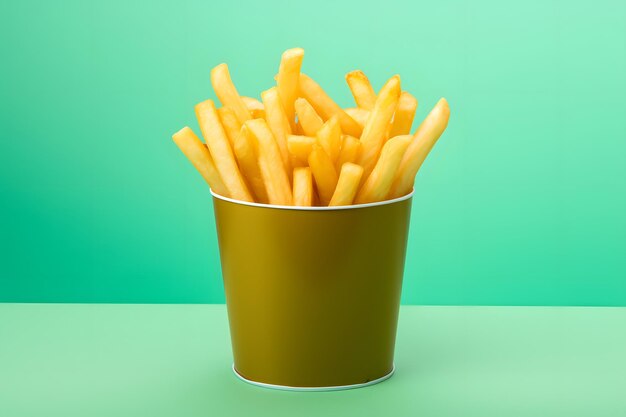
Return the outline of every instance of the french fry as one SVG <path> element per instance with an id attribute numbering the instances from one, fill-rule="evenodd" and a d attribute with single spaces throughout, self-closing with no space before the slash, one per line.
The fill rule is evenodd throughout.
<path id="1" fill-rule="evenodd" d="M 320 203 L 319 193 L 317 191 L 317 187 L 314 181 L 313 183 L 313 198 L 312 205 L 314 206 L 318 206 L 322 205 Z"/>
<path id="2" fill-rule="evenodd" d="M 358 107 L 367 110 L 373 109 L 376 99 L 376 95 L 366 75 L 361 70 L 355 70 L 346 74 L 346 80 L 356 103 Z"/>
<path id="3" fill-rule="evenodd" d="M 309 156 L 308 160 L 317 188 L 320 203 L 325 206 L 328 205 L 332 197 L 338 181 L 338 176 L 332 161 L 321 146 L 317 143 L 313 145 L 313 149 Z"/>
<path id="4" fill-rule="evenodd" d="M 346 163 L 352 163 L 356 161 L 361 145 L 359 140 L 351 136 L 347 135 L 343 135 L 341 149 L 335 165 L 337 170 L 340 171 L 341 167 Z"/>
<path id="5" fill-rule="evenodd" d="M 392 128 L 392 124 L 394 122 L 392 122 L 390 123 L 389 123 L 385 130 L 383 145 L 384 147 L 384 143 L 386 143 L 389 139 L 393 137 L 394 136 L 390 136 L 390 133 Z"/>
<path id="6" fill-rule="evenodd" d="M 356 107 L 357 108 L 347 108 L 345 109 L 346 113 L 350 116 L 362 127 L 364 127 L 370 114 L 370 112 L 371 111 L 360 108 Z"/>
<path id="7" fill-rule="evenodd" d="M 445 130 L 447 126 L 450 114 L 449 106 L 445 98 L 442 98 L 420 125 L 402 159 L 395 178 L 388 195 L 388 198 L 396 198 L 407 194 L 412 190 L 415 177 L 422 164 L 439 138 Z"/>
<path id="8" fill-rule="evenodd" d="M 351 205 L 353 201 L 358 189 L 359 184 L 364 170 L 358 165 L 349 162 L 342 165 L 337 185 L 329 204 L 329 206 Z"/>
<path id="9" fill-rule="evenodd" d="M 286 51 L 282 54 L 278 75 L 276 77 L 278 91 L 286 116 L 289 121 L 292 131 L 296 131 L 294 108 L 294 103 L 298 96 L 300 71 L 305 51 L 301 48 L 294 48 Z"/>
<path id="10" fill-rule="evenodd" d="M 287 139 L 287 144 L 288 148 L 291 158 L 292 164 L 297 167 L 298 166 L 304 166 L 308 165 L 308 158 L 316 142 L 316 138 L 306 136 L 294 135 L 290 135 Z"/>
<path id="11" fill-rule="evenodd" d="M 220 121 L 224 129 L 232 149 L 232 145 L 233 146 L 235 139 L 239 133 L 241 126 L 232 108 L 227 106 L 223 106 L 217 110 Z"/>
<path id="12" fill-rule="evenodd" d="M 214 104 L 212 100 L 207 100 L 196 105 L 195 110 L 199 125 L 207 145 L 217 169 L 231 198 L 246 201 L 254 201 L 242 176 L 234 157 L 232 149 L 222 126 Z"/>
<path id="13" fill-rule="evenodd" d="M 326 121 L 335 114 L 338 116 L 342 131 L 347 134 L 357 137 L 361 137 L 362 129 L 358 123 L 343 110 L 337 103 L 333 101 L 317 83 L 305 74 L 301 73 L 299 85 L 301 96 L 305 98 L 313 107 L 320 116 Z"/>
<path id="14" fill-rule="evenodd" d="M 315 136 L 317 132 L 322 126 L 324 122 L 307 100 L 303 98 L 298 98 L 295 102 L 295 112 L 298 118 L 298 122 L 304 134 L 310 136 Z"/>
<path id="15" fill-rule="evenodd" d="M 311 206 L 313 203 L 313 186 L 311 169 L 308 167 L 296 167 L 293 172 L 293 201 L 295 206 Z"/>
<path id="16" fill-rule="evenodd" d="M 254 195 L 257 202 L 265 204 L 269 202 L 267 193 L 258 162 L 257 156 L 257 152 L 251 138 L 247 127 L 244 125 L 235 139 L 233 148 L 240 168 L 248 183 Z"/>
<path id="17" fill-rule="evenodd" d="M 224 62 L 211 70 L 211 82 L 216 94 L 223 106 L 227 106 L 231 107 L 237 116 L 240 123 L 243 123 L 247 120 L 251 119 L 251 115 L 242 98 L 239 94 L 231 79 L 228 67 Z"/>
<path id="18" fill-rule="evenodd" d="M 290 178 L 292 172 L 289 154 L 287 147 L 287 136 L 291 134 L 291 128 L 288 120 L 284 112 L 278 92 L 277 87 L 272 87 L 261 94 L 265 110 L 267 123 L 278 145 L 285 168 Z"/>
<path id="19" fill-rule="evenodd" d="M 338 117 L 334 115 L 319 129 L 316 136 L 319 144 L 322 146 L 327 154 L 334 163 L 337 159 L 339 155 L 341 146 L 342 134 L 339 124 Z"/>
<path id="20" fill-rule="evenodd" d="M 187 158 L 200 173 L 213 191 L 220 195 L 228 197 L 229 194 L 213 162 L 212 158 L 208 149 L 197 136 L 189 127 L 185 127 L 171 136 L 173 140 Z"/>
<path id="21" fill-rule="evenodd" d="M 391 120 L 397 105 L 401 91 L 400 86 L 400 77 L 396 75 L 389 79 L 379 93 L 375 104 L 368 119 L 360 139 L 361 143 L 361 149 L 357 164 L 363 167 L 364 171 L 362 182 L 368 177 L 377 161 L 379 153 L 384 142 L 386 130 Z"/>
<path id="22" fill-rule="evenodd" d="M 359 204 L 381 201 L 385 199 L 390 189 L 403 156 L 412 139 L 412 135 L 401 135 L 393 138 L 386 142 L 383 148 L 379 159 L 374 169 L 366 180 L 356 196 L 356 203 Z"/>
<path id="23" fill-rule="evenodd" d="M 390 132 L 389 133 L 389 137 L 394 137 L 396 136 L 410 134 L 412 125 L 417 107 L 418 107 L 418 101 L 410 93 L 403 91 L 400 96 L 396 110 L 393 119 Z"/>
<path id="24" fill-rule="evenodd" d="M 266 118 L 265 109 L 263 103 L 255 98 L 244 96 L 241 97 L 246 107 L 250 113 L 252 118 Z"/>
<path id="25" fill-rule="evenodd" d="M 291 205 L 293 200 L 291 187 L 278 145 L 267 123 L 264 119 L 254 119 L 247 121 L 244 125 L 249 131 L 258 151 L 258 161 L 270 204 L 285 205 Z"/>

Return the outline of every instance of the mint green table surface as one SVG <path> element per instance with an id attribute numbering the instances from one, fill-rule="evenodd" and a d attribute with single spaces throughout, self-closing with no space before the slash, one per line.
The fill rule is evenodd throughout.
<path id="1" fill-rule="evenodd" d="M 391 379 L 376 386 L 348 391 L 313 393 L 282 392 L 255 387 L 235 379 L 231 370 L 231 356 L 225 307 L 220 305 L 136 305 L 0 304 L 0 417 L 36 416 L 181 416 L 504 416 L 626 416 L 626 308 L 452 307 L 402 307 L 396 351 L 396 373 Z"/>

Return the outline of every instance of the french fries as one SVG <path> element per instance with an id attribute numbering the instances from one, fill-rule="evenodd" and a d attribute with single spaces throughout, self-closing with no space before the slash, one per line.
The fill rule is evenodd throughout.
<path id="1" fill-rule="evenodd" d="M 313 149 L 313 145 L 316 143 L 316 139 L 312 137 L 296 135 L 290 135 L 287 139 L 289 153 L 290 153 L 292 164 L 295 166 L 304 166 L 308 165 L 308 158 L 310 154 Z"/>
<path id="2" fill-rule="evenodd" d="M 360 108 L 356 107 L 358 108 L 347 108 L 345 109 L 346 113 L 350 116 L 362 127 L 364 127 L 370 114 L 370 112 L 371 111 Z"/>
<path id="3" fill-rule="evenodd" d="M 288 176 L 276 141 L 266 121 L 262 119 L 254 119 L 246 122 L 244 125 L 249 131 L 254 142 L 254 145 L 258 152 L 257 157 L 268 198 L 270 204 L 283 205 L 292 205 L 292 191 Z"/>
<path id="4" fill-rule="evenodd" d="M 342 133 L 339 124 L 338 117 L 335 115 L 330 118 L 317 132 L 317 141 L 323 148 L 333 162 L 335 162 L 339 156 L 342 137 L 341 139 Z"/>
<path id="5" fill-rule="evenodd" d="M 219 172 L 230 197 L 244 201 L 253 201 L 252 197 L 238 167 L 227 137 L 222 126 L 216 109 L 212 100 L 207 100 L 196 105 L 195 108 L 196 115 L 203 135 L 218 172 Z"/>
<path id="6" fill-rule="evenodd" d="M 349 72 L 346 76 L 346 79 L 357 106 L 365 110 L 371 110 L 374 106 L 376 99 L 376 95 L 369 81 L 369 80 L 363 72 L 359 70 Z"/>
<path id="7" fill-rule="evenodd" d="M 329 119 L 334 115 L 338 116 L 342 131 L 347 134 L 358 137 L 362 134 L 362 129 L 357 122 L 353 119 L 336 103 L 335 103 L 317 83 L 305 74 L 301 73 L 299 85 L 300 93 L 313 107 L 320 116 L 325 120 Z"/>
<path id="8" fill-rule="evenodd" d="M 255 145 L 246 126 L 244 125 L 235 139 L 233 149 L 240 168 L 248 183 L 255 197 L 255 201 L 262 203 L 269 203 L 268 197 L 258 161 L 258 153 Z"/>
<path id="9" fill-rule="evenodd" d="M 338 157 L 336 163 L 336 167 L 338 172 L 344 164 L 349 162 L 351 163 L 355 162 L 360 150 L 361 143 L 358 139 L 348 135 L 343 135 L 342 140 L 341 149 Z"/>
<path id="10" fill-rule="evenodd" d="M 389 191 L 403 156 L 412 138 L 411 135 L 404 135 L 395 137 L 386 142 L 381 152 L 381 154 L 375 167 L 357 194 L 356 199 L 357 204 L 369 203 L 384 200 Z"/>
<path id="11" fill-rule="evenodd" d="M 278 93 L 280 97 L 284 111 L 294 132 L 296 129 L 294 111 L 294 103 L 298 96 L 300 71 L 304 54 L 303 48 L 294 48 L 286 51 L 282 54 L 278 74 L 276 79 L 277 83 Z"/>
<path id="12" fill-rule="evenodd" d="M 317 143 L 313 145 L 313 149 L 309 156 L 308 161 L 310 167 L 316 184 L 319 198 L 322 205 L 328 205 L 332 198 L 338 181 L 338 176 L 332 161 L 321 146 Z"/>
<path id="13" fill-rule="evenodd" d="M 394 114 L 390 132 L 389 133 L 389 137 L 393 137 L 401 135 L 410 134 L 413 121 L 418 104 L 417 100 L 410 93 L 403 91 L 400 96 L 395 114 Z"/>
<path id="14" fill-rule="evenodd" d="M 313 203 L 313 185 L 311 169 L 308 167 L 296 167 L 293 172 L 293 202 L 295 206 L 311 206 Z"/>
<path id="15" fill-rule="evenodd" d="M 265 112 L 265 108 L 262 102 L 253 97 L 242 96 L 242 99 L 246 107 L 250 113 L 252 118 L 266 118 Z"/>
<path id="16" fill-rule="evenodd" d="M 295 102 L 295 112 L 298 118 L 298 122 L 304 134 L 310 136 L 315 136 L 324 123 L 322 119 L 308 101 L 303 98 L 298 98 Z"/>
<path id="17" fill-rule="evenodd" d="M 445 98 L 442 97 L 417 130 L 411 143 L 404 155 L 393 183 L 387 198 L 395 198 L 400 197 L 412 191 L 415 176 L 420 168 L 426 157 L 446 128 L 448 123 L 450 112 L 449 106 Z"/>
<path id="18" fill-rule="evenodd" d="M 291 134 L 291 129 L 288 118 L 286 116 L 276 87 L 272 87 L 261 94 L 265 110 L 267 123 L 278 145 L 285 169 L 291 178 L 291 166 L 288 149 L 287 148 L 287 136 Z"/>
<path id="19" fill-rule="evenodd" d="M 195 105 L 196 114 L 206 145 L 186 126 L 171 137 L 216 194 L 247 202 L 277 205 L 316 206 L 365 204 L 404 196 L 411 192 L 416 175 L 428 154 L 447 127 L 450 111 L 447 101 L 442 98 L 414 133 L 410 134 L 418 103 L 410 93 L 402 90 L 399 75 L 392 76 L 377 94 L 363 72 L 359 70 L 349 72 L 345 77 L 357 107 L 342 109 L 316 82 L 301 71 L 304 52 L 301 48 L 292 48 L 282 54 L 275 85 L 261 93 L 261 100 L 239 95 L 226 64 L 220 64 L 211 70 L 211 83 L 222 106 L 218 110 L 211 99 Z"/>
<path id="20" fill-rule="evenodd" d="M 358 189 L 359 184 L 364 170 L 358 165 L 349 162 L 342 165 L 337 185 L 329 204 L 329 206 L 351 205 L 353 201 Z"/>
<path id="21" fill-rule="evenodd" d="M 228 197 L 229 193 L 224 184 L 220 175 L 215 166 L 208 150 L 194 132 L 189 127 L 185 127 L 173 135 L 173 140 L 183 153 L 200 173 L 213 191 L 220 195 Z"/>
<path id="22" fill-rule="evenodd" d="M 362 166 L 364 170 L 363 179 L 368 177 L 377 161 L 380 150 L 384 142 L 386 130 L 392 118 L 400 96 L 400 78 L 396 75 L 389 80 L 383 87 L 380 92 L 363 131 L 361 138 L 361 150 L 358 160 L 358 164 Z"/>
<path id="23" fill-rule="evenodd" d="M 237 116 L 240 123 L 243 123 L 247 120 L 251 119 L 251 115 L 243 100 L 239 94 L 231 79 L 228 67 L 227 65 L 223 63 L 215 67 L 211 72 L 211 82 L 218 98 L 222 105 L 231 107 Z"/>
<path id="24" fill-rule="evenodd" d="M 228 138 L 231 148 L 234 144 L 235 139 L 237 136 L 241 128 L 241 125 L 238 120 L 235 113 L 231 108 L 227 106 L 223 106 L 217 110 L 220 121 Z"/>

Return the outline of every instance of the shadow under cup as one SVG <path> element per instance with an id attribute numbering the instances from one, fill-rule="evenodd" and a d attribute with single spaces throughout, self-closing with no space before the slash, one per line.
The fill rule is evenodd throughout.
<path id="1" fill-rule="evenodd" d="M 350 388 L 383 380 L 394 372 L 393 357 L 411 206 L 412 194 L 396 199 L 372 204 L 335 207 L 308 207 L 276 206 L 241 202 L 213 194 L 213 199 L 234 360 L 234 371 L 246 381 L 276 388 L 329 389 Z"/>

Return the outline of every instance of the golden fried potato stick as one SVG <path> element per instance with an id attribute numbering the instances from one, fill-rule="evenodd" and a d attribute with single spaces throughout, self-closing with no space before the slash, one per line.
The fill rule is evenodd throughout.
<path id="1" fill-rule="evenodd" d="M 308 159 L 309 155 L 313 149 L 313 147 L 316 142 L 316 138 L 312 137 L 296 135 L 290 135 L 287 139 L 287 144 L 289 152 L 291 157 L 292 165 L 296 167 L 300 166 L 304 166 L 308 165 Z"/>
<path id="2" fill-rule="evenodd" d="M 299 123 L 305 135 L 311 136 L 315 136 L 317 132 L 322 126 L 324 123 L 322 119 L 308 101 L 303 98 L 298 98 L 295 102 L 295 112 L 297 115 Z"/>
<path id="3" fill-rule="evenodd" d="M 290 178 L 292 171 L 289 153 L 287 147 L 287 136 L 291 134 L 291 127 L 285 113 L 276 87 L 272 87 L 261 94 L 265 110 L 267 123 L 278 145 L 285 168 Z"/>
<path id="4" fill-rule="evenodd" d="M 319 195 L 317 191 L 317 187 L 314 181 L 313 184 L 313 198 L 312 205 L 315 206 L 320 206 L 320 200 Z"/>
<path id="5" fill-rule="evenodd" d="M 345 109 L 346 113 L 354 119 L 360 126 L 364 127 L 370 114 L 370 112 L 371 111 L 360 108 L 356 107 L 358 108 L 347 108 Z"/>
<path id="6" fill-rule="evenodd" d="M 361 143 L 361 150 L 356 163 L 364 168 L 363 180 L 367 179 L 378 159 L 379 153 L 385 140 L 385 135 L 386 131 L 395 111 L 401 93 L 400 80 L 400 76 L 396 75 L 387 81 L 379 93 L 375 104 L 368 119 L 360 139 Z"/>
<path id="7" fill-rule="evenodd" d="M 445 98 L 441 98 L 433 109 L 420 125 L 416 132 L 410 145 L 404 155 L 387 198 L 396 198 L 407 194 L 412 190 L 415 177 L 423 162 L 439 138 L 445 130 L 447 126 L 450 114 L 449 106 Z"/>
<path id="8" fill-rule="evenodd" d="M 296 130 L 295 122 L 294 103 L 298 96 L 300 71 L 305 51 L 301 48 L 294 48 L 285 51 L 282 55 L 278 73 L 276 79 L 278 91 L 286 116 L 289 121 L 292 131 Z"/>
<path id="9" fill-rule="evenodd" d="M 389 139 L 384 145 L 379 159 L 374 169 L 366 180 L 356 196 L 355 203 L 360 204 L 381 201 L 385 199 L 391 187 L 403 156 L 412 139 L 412 135 L 403 135 Z"/>
<path id="10" fill-rule="evenodd" d="M 342 134 L 339 124 L 338 117 L 334 115 L 319 129 L 316 136 L 318 143 L 322 146 L 329 157 L 334 164 L 339 155 L 341 146 Z"/>
<path id="11" fill-rule="evenodd" d="M 359 184 L 364 170 L 358 165 L 351 163 L 345 163 L 341 168 L 337 185 L 329 204 L 329 206 L 351 205 L 353 201 L 358 189 Z"/>
<path id="12" fill-rule="evenodd" d="M 211 82 L 216 94 L 223 106 L 228 106 L 232 108 L 237 116 L 239 122 L 243 124 L 247 120 L 251 119 L 251 114 L 233 83 L 230 76 L 227 64 L 223 63 L 215 67 L 211 71 Z"/>
<path id="13" fill-rule="evenodd" d="M 218 109 L 217 110 L 220 121 L 223 127 L 228 138 L 230 144 L 232 149 L 235 140 L 241 129 L 241 125 L 238 120 L 232 108 L 225 106 Z"/>
<path id="14" fill-rule="evenodd" d="M 231 198 L 246 201 L 254 201 L 242 176 L 234 157 L 233 152 L 226 134 L 222 126 L 216 109 L 212 100 L 207 100 L 196 105 L 195 110 L 199 125 L 207 145 L 217 169 L 226 187 Z"/>
<path id="15" fill-rule="evenodd" d="M 233 148 L 240 168 L 255 197 L 256 202 L 265 204 L 269 202 L 263 179 L 258 162 L 256 150 L 249 133 L 248 129 L 244 125 L 235 139 Z"/>
<path id="16" fill-rule="evenodd" d="M 308 161 L 310 167 L 316 184 L 319 198 L 321 205 L 327 206 L 332 198 L 335 189 L 338 181 L 338 176 L 332 161 L 321 146 L 317 143 L 313 145 L 313 149 L 309 156 Z"/>
<path id="17" fill-rule="evenodd" d="M 270 204 L 283 205 L 291 205 L 293 201 L 291 185 L 286 171 L 278 145 L 267 123 L 264 119 L 255 119 L 247 121 L 244 125 L 249 131 L 258 151 L 258 161 Z"/>
<path id="18" fill-rule="evenodd" d="M 335 165 L 338 172 L 344 164 L 349 162 L 352 163 L 356 161 L 361 145 L 358 139 L 348 135 L 343 135 L 341 149 Z"/>
<path id="19" fill-rule="evenodd" d="M 393 136 L 390 136 L 390 134 L 392 127 L 392 123 L 394 122 L 391 122 L 387 127 L 385 130 L 383 145 L 384 147 L 384 143 L 385 143 Z"/>
<path id="20" fill-rule="evenodd" d="M 218 194 L 226 197 L 230 196 L 223 182 L 221 177 L 214 164 L 212 158 L 208 149 L 189 127 L 185 127 L 171 136 L 173 140 L 187 158 L 200 173 L 213 191 Z"/>
<path id="21" fill-rule="evenodd" d="M 393 137 L 401 135 L 411 134 L 411 129 L 418 103 L 417 99 L 409 93 L 405 91 L 403 91 L 400 96 L 394 116 L 389 134 L 389 137 Z"/>
<path id="22" fill-rule="evenodd" d="M 335 114 L 338 116 L 342 131 L 347 134 L 357 137 L 361 137 L 362 129 L 358 123 L 343 110 L 337 103 L 333 101 L 317 83 L 305 74 L 301 73 L 299 85 L 300 91 L 300 95 L 306 99 L 323 119 L 327 120 Z"/>
<path id="23" fill-rule="evenodd" d="M 293 172 L 293 201 L 295 206 L 311 206 L 313 203 L 313 186 L 311 169 L 308 167 L 296 167 Z"/>
<path id="24" fill-rule="evenodd" d="M 265 108 L 262 102 L 254 98 L 250 97 L 242 96 L 243 101 L 250 113 L 252 118 L 265 118 Z"/>
<path id="25" fill-rule="evenodd" d="M 358 107 L 367 110 L 371 110 L 374 106 L 376 99 L 376 94 L 373 89 L 367 76 L 361 70 L 355 70 L 346 74 L 346 80 L 356 103 Z"/>

